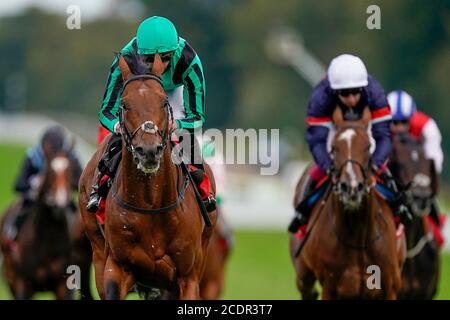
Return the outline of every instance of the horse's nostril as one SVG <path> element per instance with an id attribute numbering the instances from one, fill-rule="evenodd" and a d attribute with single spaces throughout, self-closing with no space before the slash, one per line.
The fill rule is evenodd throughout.
<path id="1" fill-rule="evenodd" d="M 360 182 L 359 184 L 358 182 L 357 188 L 358 192 L 363 192 L 364 190 L 364 184 Z"/>
<path id="2" fill-rule="evenodd" d="M 341 184 L 341 189 L 343 193 L 344 193 L 348 192 L 348 188 L 349 189 L 347 184 L 343 182 Z"/>

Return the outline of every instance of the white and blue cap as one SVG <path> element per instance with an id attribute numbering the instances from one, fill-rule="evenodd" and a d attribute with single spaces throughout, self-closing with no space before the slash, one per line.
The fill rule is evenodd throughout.
<path id="1" fill-rule="evenodd" d="M 387 97 L 391 110 L 392 116 L 392 120 L 397 121 L 401 121 L 410 120 L 410 119 L 416 111 L 416 105 L 411 95 L 406 92 L 402 90 L 397 90 L 389 93 Z"/>

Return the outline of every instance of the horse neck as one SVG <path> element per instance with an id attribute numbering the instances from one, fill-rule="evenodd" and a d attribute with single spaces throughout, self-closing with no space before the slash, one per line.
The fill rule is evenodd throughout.
<path id="1" fill-rule="evenodd" d="M 168 205 L 175 201 L 177 194 L 177 168 L 171 159 L 171 152 L 170 148 L 166 148 L 157 173 L 153 175 L 147 175 L 138 169 L 133 160 L 132 154 L 123 145 L 122 152 L 122 160 L 120 166 L 120 171 L 117 178 L 117 188 L 118 192 L 125 201 L 136 206 L 157 208 Z"/>
<path id="2" fill-rule="evenodd" d="M 378 226 L 376 218 L 378 209 L 380 210 L 379 206 L 377 206 L 374 192 L 373 190 L 367 195 L 366 195 L 361 206 L 358 211 L 350 212 L 346 211 L 342 203 L 338 200 L 338 196 L 334 194 L 332 199 L 335 224 L 337 234 L 342 238 L 345 238 L 346 242 L 356 246 L 364 246 L 377 236 Z"/>

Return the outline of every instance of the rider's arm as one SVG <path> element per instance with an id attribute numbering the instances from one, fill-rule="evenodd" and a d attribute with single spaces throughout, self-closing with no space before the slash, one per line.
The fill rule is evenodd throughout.
<path id="1" fill-rule="evenodd" d="M 122 82 L 121 71 L 119 65 L 119 56 L 117 56 L 113 62 L 108 76 L 105 93 L 104 92 L 103 100 L 99 114 L 99 120 L 102 125 L 110 131 L 114 133 L 114 128 L 115 124 L 119 122 L 117 115 L 118 108 L 119 108 L 122 90 Z"/>
<path id="2" fill-rule="evenodd" d="M 31 187 L 29 182 L 29 178 L 33 175 L 38 173 L 38 170 L 33 166 L 32 161 L 28 156 L 27 156 L 22 165 L 22 166 L 20 174 L 17 179 L 15 185 L 15 190 L 18 192 L 24 193 L 28 191 Z"/>
<path id="3" fill-rule="evenodd" d="M 202 64 L 198 56 L 189 44 L 186 41 L 181 56 L 176 64 L 173 78 L 173 82 L 176 83 L 181 81 L 184 86 L 183 98 L 186 115 L 184 118 L 176 120 L 178 128 L 181 128 L 191 130 L 202 127 L 205 121 L 205 117 L 204 113 L 205 107 L 205 103 L 206 87 L 204 74 Z"/>
<path id="4" fill-rule="evenodd" d="M 426 157 L 433 160 L 435 165 L 436 170 L 439 175 L 442 171 L 443 159 L 444 157 L 441 145 L 442 137 L 438 127 L 435 121 L 430 118 L 424 127 L 422 133 L 424 140 L 424 149 Z"/>
<path id="5" fill-rule="evenodd" d="M 320 82 L 313 92 L 307 109 L 307 115 L 306 122 L 307 126 L 306 139 L 312 154 L 317 165 L 325 172 L 331 167 L 332 163 L 330 156 L 327 150 L 327 142 L 329 131 L 332 126 L 332 122 L 331 117 L 333 105 L 329 95 L 325 91 L 327 87 L 327 80 L 325 79 Z"/>
<path id="6" fill-rule="evenodd" d="M 371 112 L 372 135 L 376 143 L 376 148 L 371 158 L 377 167 L 383 166 L 387 161 L 392 149 L 392 135 L 390 127 L 392 117 L 389 105 L 383 89 L 377 80 L 370 76 L 369 77 L 369 82 L 367 90 L 368 92 L 369 107 Z"/>

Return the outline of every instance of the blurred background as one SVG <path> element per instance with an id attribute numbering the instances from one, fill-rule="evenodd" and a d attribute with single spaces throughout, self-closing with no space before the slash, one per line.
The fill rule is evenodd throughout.
<path id="1" fill-rule="evenodd" d="M 63 123 L 77 138 L 78 153 L 85 162 L 94 151 L 98 125 L 97 117 L 110 65 L 114 56 L 134 35 L 141 20 L 152 15 L 164 16 L 174 21 L 180 35 L 190 43 L 202 59 L 207 83 L 207 128 L 280 128 L 280 173 L 274 176 L 261 176 L 255 166 L 229 166 L 224 201 L 224 212 L 234 230 L 235 244 L 228 266 L 224 299 L 298 299 L 293 270 L 288 255 L 288 239 L 286 228 L 293 211 L 291 204 L 295 184 L 310 157 L 304 138 L 304 122 L 306 106 L 314 84 L 322 78 L 330 59 L 342 53 L 352 53 L 361 57 L 370 72 L 381 82 L 386 92 L 402 87 L 414 97 L 418 107 L 434 118 L 442 132 L 444 153 L 450 154 L 450 129 L 448 77 L 450 73 L 450 2 L 411 0 L 380 1 L 368 0 L 274 1 L 252 0 L 96 0 L 18 0 L 0 2 L 0 180 L 0 212 L 14 199 L 13 182 L 27 148 L 37 141 L 45 126 L 54 122 Z M 439 299 L 450 299 L 450 255 L 444 253 Z M 369 30 L 365 24 L 368 18 L 367 7 L 375 4 L 381 8 L 381 30 Z M 443 190 L 440 201 L 443 209 L 448 208 L 450 172 L 444 159 Z M 81 14 L 81 28 L 69 30 L 66 23 L 71 13 L 69 5 L 76 5 Z M 10 296 L 0 276 L 0 298 L 7 300 Z"/>

